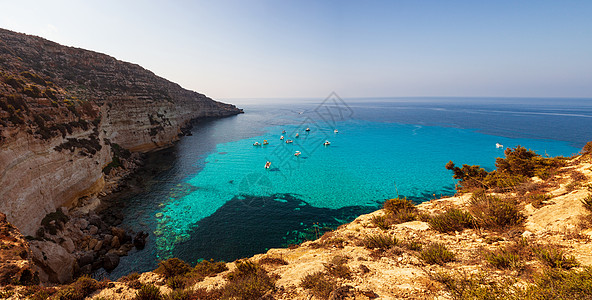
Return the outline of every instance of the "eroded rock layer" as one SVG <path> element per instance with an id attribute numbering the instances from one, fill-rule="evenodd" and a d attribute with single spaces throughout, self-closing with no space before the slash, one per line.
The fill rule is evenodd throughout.
<path id="1" fill-rule="evenodd" d="M 60 207 L 101 190 L 104 185 L 104 172 L 121 164 L 119 157 L 126 150 L 144 152 L 166 147 L 179 138 L 182 130 L 193 119 L 201 117 L 223 117 L 241 113 L 235 106 L 218 102 L 198 93 L 187 90 L 135 64 L 120 61 L 107 55 L 76 48 L 63 46 L 41 38 L 0 29 L 0 210 L 7 215 L 7 219 L 26 235 L 33 235 L 44 216 Z"/>

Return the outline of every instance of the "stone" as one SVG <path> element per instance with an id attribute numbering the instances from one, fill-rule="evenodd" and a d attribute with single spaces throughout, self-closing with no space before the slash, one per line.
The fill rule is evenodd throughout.
<path id="1" fill-rule="evenodd" d="M 112 247 L 110 248 L 114 248 L 116 249 L 120 247 L 120 244 L 118 236 L 114 236 L 112 240 L 110 246 Z"/>
<path id="2" fill-rule="evenodd" d="M 144 249 L 146 242 L 147 236 L 148 238 L 148 233 L 144 233 L 143 231 L 139 231 L 135 236 L 133 240 L 133 243 L 136 248 L 136 249 L 140 250 Z"/>
<path id="3" fill-rule="evenodd" d="M 79 229 L 83 230 L 88 228 L 87 227 L 89 226 L 89 222 L 85 219 L 82 218 L 78 220 L 78 225 Z"/>
<path id="4" fill-rule="evenodd" d="M 73 273 L 75 261 L 74 256 L 61 246 L 55 243 L 46 241 L 31 241 L 30 244 L 33 255 L 33 259 L 40 270 L 40 280 L 44 279 L 50 282 L 59 283 L 66 283 L 71 281 Z"/>
<path id="5" fill-rule="evenodd" d="M 93 238 L 93 239 L 90 240 L 89 243 L 88 247 L 90 251 L 91 250 L 95 248 L 94 247 L 98 244 L 98 240 Z"/>
<path id="6" fill-rule="evenodd" d="M 92 270 L 92 264 L 87 264 L 83 266 L 80 269 L 80 273 L 83 274 L 87 274 L 85 275 L 91 274 Z"/>
<path id="7" fill-rule="evenodd" d="M 78 258 L 78 265 L 82 267 L 82 266 L 90 264 L 94 261 L 94 256 L 92 252 L 87 252 Z"/>
<path id="8" fill-rule="evenodd" d="M 113 237 L 113 236 L 109 234 L 105 234 L 103 238 L 103 240 L 105 244 L 109 244 L 110 245 L 112 241 Z"/>
<path id="9" fill-rule="evenodd" d="M 69 253 L 73 253 L 75 251 L 75 247 L 74 243 L 71 238 L 67 237 L 66 236 L 61 244 L 61 246 L 65 248 Z"/>
<path id="10" fill-rule="evenodd" d="M 104 257 L 103 262 L 103 266 L 108 272 L 111 271 L 117 267 L 120 261 L 120 260 L 119 256 L 113 253 L 107 253 Z"/>
<path id="11" fill-rule="evenodd" d="M 111 230 L 112 235 L 118 237 L 120 241 L 123 241 L 125 236 L 126 235 L 125 230 L 122 229 L 117 227 L 112 227 Z"/>
<path id="12" fill-rule="evenodd" d="M 97 234 L 99 229 L 98 227 L 94 225 L 90 225 L 89 228 L 89 234 L 91 235 L 95 235 Z"/>
<path id="13" fill-rule="evenodd" d="M 95 251 L 99 251 L 103 246 L 104 242 L 101 240 L 102 241 L 98 241 L 98 242 L 94 248 L 92 249 Z"/>

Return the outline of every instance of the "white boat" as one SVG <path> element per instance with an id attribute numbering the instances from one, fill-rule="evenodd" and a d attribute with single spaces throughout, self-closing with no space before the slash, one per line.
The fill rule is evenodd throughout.
<path id="1" fill-rule="evenodd" d="M 268 160 L 265 165 L 265 169 L 269 169 L 271 164 L 270 160 L 269 162 Z"/>
<path id="2" fill-rule="evenodd" d="M 289 140 L 284 141 L 288 144 L 293 142 L 293 141 L 288 139 Z"/>
<path id="3" fill-rule="evenodd" d="M 502 144 L 498 143 L 496 143 L 496 148 L 503 148 L 504 146 Z"/>
<path id="4" fill-rule="evenodd" d="M 334 133 L 338 133 L 338 130 L 336 129 L 335 128 Z"/>
<path id="5" fill-rule="evenodd" d="M 282 134 L 285 134 L 287 132 L 284 130 L 283 129 Z"/>
<path id="6" fill-rule="evenodd" d="M 268 145 L 269 144 L 267 140 L 264 140 L 263 143 L 263 145 Z"/>
<path id="7" fill-rule="evenodd" d="M 301 153 L 300 151 L 295 151 L 294 155 L 298 157 Z"/>
<path id="8" fill-rule="evenodd" d="M 296 133 L 295 138 L 299 138 L 299 133 Z"/>
<path id="9" fill-rule="evenodd" d="M 327 139 L 323 144 L 325 146 L 327 146 L 331 144 Z"/>
<path id="10" fill-rule="evenodd" d="M 283 134 L 280 138 L 280 140 L 283 140 L 284 138 Z"/>
<path id="11" fill-rule="evenodd" d="M 262 145 L 258 142 L 256 142 L 252 145 L 255 146 L 260 146 Z"/>
<path id="12" fill-rule="evenodd" d="M 310 131 L 310 128 L 306 128 L 305 132 L 306 131 Z"/>

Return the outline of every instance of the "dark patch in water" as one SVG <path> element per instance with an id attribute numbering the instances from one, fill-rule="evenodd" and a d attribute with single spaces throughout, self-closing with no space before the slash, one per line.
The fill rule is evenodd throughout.
<path id="1" fill-rule="evenodd" d="M 285 247 L 289 245 L 320 237 L 324 232 L 331 230 L 344 223 L 350 222 L 358 216 L 376 210 L 377 206 L 353 206 L 336 209 L 321 208 L 315 207 L 292 195 L 286 194 L 278 194 L 265 197 L 247 196 L 235 197 L 220 208 L 213 214 L 197 222 L 195 227 L 190 233 L 190 239 L 181 245 L 177 245 L 171 255 L 195 264 L 200 258 L 230 261 L 260 253 L 264 253 L 269 248 Z"/>
<path id="2" fill-rule="evenodd" d="M 229 153 L 227 152 L 218 152 L 218 154 L 223 155 Z"/>

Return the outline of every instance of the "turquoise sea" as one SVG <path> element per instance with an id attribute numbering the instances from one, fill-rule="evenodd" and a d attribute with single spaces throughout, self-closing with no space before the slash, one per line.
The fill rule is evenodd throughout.
<path id="1" fill-rule="evenodd" d="M 496 157 L 502 156 L 505 148 L 522 145 L 542 155 L 567 156 L 577 153 L 586 142 L 592 139 L 592 99 L 400 98 L 342 99 L 333 94 L 326 99 L 280 99 L 261 104 L 239 103 L 245 114 L 218 120 L 201 120 L 187 137 L 166 152 L 170 167 L 155 176 L 145 192 L 119 201 L 125 216 L 122 226 L 137 231 L 150 232 L 147 249 L 131 253 L 110 276 L 117 277 L 133 271 L 145 271 L 155 268 L 158 261 L 173 256 L 194 263 L 201 259 L 232 260 L 317 237 L 324 231 L 350 221 L 359 215 L 377 209 L 386 198 L 405 196 L 419 203 L 443 195 L 453 195 L 455 182 L 444 166 L 450 159 L 458 164 L 477 164 L 493 170 Z M 269 169 L 263 168 L 267 161 L 272 162 Z M 268 145 L 253 146 L 266 140 Z"/>

